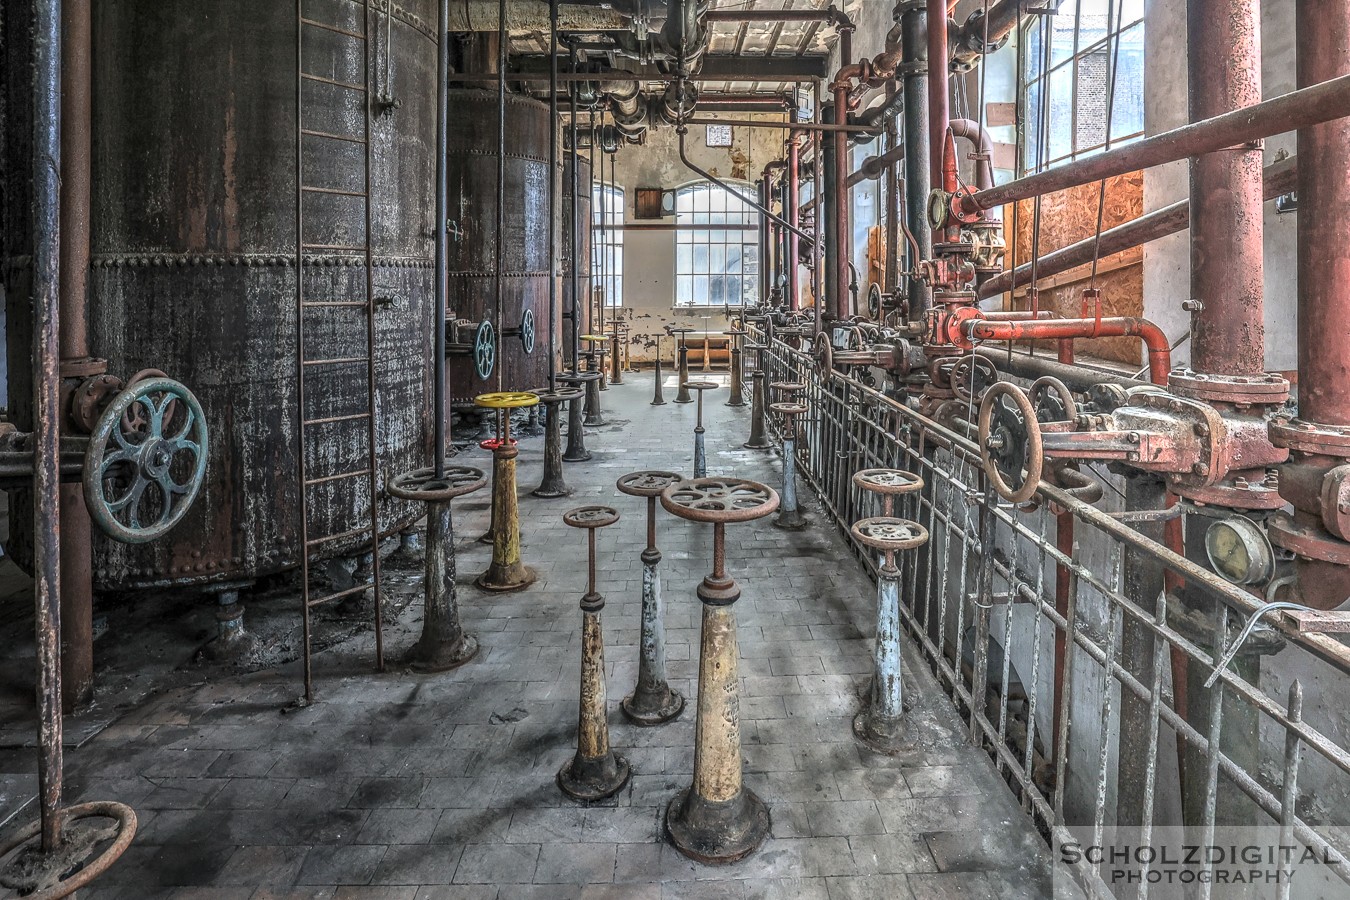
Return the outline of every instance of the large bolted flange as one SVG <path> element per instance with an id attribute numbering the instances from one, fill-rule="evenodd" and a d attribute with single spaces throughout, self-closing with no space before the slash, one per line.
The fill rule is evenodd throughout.
<path id="1" fill-rule="evenodd" d="M 183 385 L 169 378 L 155 377 L 133 383 L 114 398 L 99 417 L 85 453 L 83 489 L 90 516 L 109 537 L 124 543 L 138 544 L 156 540 L 180 522 L 193 503 L 205 479 L 209 442 L 205 416 L 195 396 Z"/>

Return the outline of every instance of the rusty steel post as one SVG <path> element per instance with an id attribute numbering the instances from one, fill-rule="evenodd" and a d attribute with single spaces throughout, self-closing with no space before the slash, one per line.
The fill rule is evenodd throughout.
<path id="1" fill-rule="evenodd" d="M 556 498 L 569 495 L 572 491 L 564 480 L 561 423 L 561 408 L 564 403 L 570 404 L 582 397 L 583 393 L 579 388 L 564 387 L 553 391 L 541 391 L 537 392 L 546 414 L 546 424 L 543 469 L 540 485 L 531 492 L 533 496 L 544 498 Z M 563 376 L 557 376 L 558 380 L 563 380 Z"/>
<path id="2" fill-rule="evenodd" d="M 623 384 L 622 375 L 622 369 L 621 336 L 616 323 L 615 329 L 612 333 L 611 368 L 611 374 L 609 379 L 609 383 L 615 385 L 619 385 Z"/>
<path id="3" fill-rule="evenodd" d="M 837 197 L 833 206 L 834 218 L 835 265 L 832 273 L 835 284 L 835 317 L 843 322 L 851 317 L 850 268 L 851 191 L 847 183 L 849 171 L 848 136 L 845 131 L 837 131 L 832 135 L 834 150 L 832 157 L 834 186 Z M 849 60 L 841 58 L 842 67 L 834 85 L 834 109 L 836 124 L 847 125 L 849 105 L 849 89 L 843 78 L 844 69 L 849 68 Z"/>
<path id="4" fill-rule="evenodd" d="M 601 615 L 606 600 L 596 589 L 596 529 L 614 524 L 621 518 L 616 510 L 601 506 L 585 506 L 568 511 L 562 518 L 569 526 L 586 529 L 588 540 L 588 588 L 580 603 L 583 618 L 579 713 L 576 754 L 558 772 L 556 781 L 560 789 L 571 798 L 585 802 L 598 800 L 614 795 L 627 784 L 631 773 L 629 764 L 614 752 L 610 744 L 607 715 L 604 646 Z"/>
<path id="5" fill-rule="evenodd" d="M 679 403 L 689 403 L 693 401 L 686 386 L 689 380 L 688 351 L 686 335 L 692 332 L 693 328 L 683 327 L 667 329 L 672 333 L 679 335 L 677 376 L 678 390 L 674 402 Z"/>
<path id="6" fill-rule="evenodd" d="M 656 516 L 657 498 L 664 489 L 682 480 L 678 473 L 659 471 L 641 471 L 628 474 L 619 479 L 616 486 L 623 493 L 647 498 L 647 545 L 640 555 L 643 566 L 639 668 L 636 687 L 621 703 L 621 708 L 628 719 L 638 726 L 653 726 L 678 718 L 685 706 L 685 697 L 670 687 L 667 680 L 665 661 L 665 642 L 660 578 L 657 569 L 662 556 L 656 545 Z"/>
<path id="7" fill-rule="evenodd" d="M 741 342 L 748 332 L 743 329 L 734 329 L 723 332 L 730 337 L 730 380 L 729 398 L 725 405 L 731 407 L 740 407 L 745 405 L 744 394 L 743 358 Z"/>
<path id="8" fill-rule="evenodd" d="M 656 406 L 665 405 L 666 401 L 664 400 L 662 391 L 661 344 L 661 336 L 658 332 L 656 336 L 656 341 L 654 375 L 654 391 L 653 398 L 650 405 Z"/>
<path id="9" fill-rule="evenodd" d="M 767 437 L 765 422 L 767 373 L 762 368 L 757 368 L 752 374 L 751 432 L 748 440 L 742 445 L 746 448 L 756 450 L 769 449 L 772 445 Z"/>
<path id="10" fill-rule="evenodd" d="M 778 495 L 766 485 L 738 479 L 698 479 L 669 486 L 660 496 L 665 510 L 682 518 L 713 525 L 713 572 L 698 585 L 697 594 L 703 605 L 701 632 L 694 773 L 691 786 L 677 794 L 666 809 L 665 828 L 672 845 L 687 856 L 708 864 L 735 862 L 753 852 L 769 833 L 769 810 L 761 799 L 743 785 L 739 714 L 738 646 L 734 605 L 741 592 L 725 569 L 725 528 L 728 523 L 749 521 L 773 514 L 779 503 Z"/>
<path id="11" fill-rule="evenodd" d="M 707 472 L 705 437 L 705 430 L 702 419 L 703 411 L 703 396 L 705 391 L 719 388 L 717 382 L 707 381 L 685 382 L 684 387 L 697 392 L 696 423 L 694 431 L 695 440 L 694 459 L 694 478 L 702 478 L 706 476 Z"/>
<path id="12" fill-rule="evenodd" d="M 585 444 L 583 405 L 586 394 L 585 390 L 580 390 L 569 403 L 569 411 L 567 441 L 567 447 L 563 454 L 562 459 L 567 462 L 588 461 L 592 456 Z M 574 388 L 584 387 L 588 382 L 599 377 L 594 372 L 566 372 L 559 375 L 557 380 Z"/>
<path id="13" fill-rule="evenodd" d="M 594 345 L 582 356 L 587 360 L 588 372 L 596 377 L 585 381 L 585 416 L 583 424 L 588 427 L 600 427 L 607 424 L 602 412 L 600 391 L 604 390 L 604 348 Z M 586 336 L 584 340 L 592 341 L 605 339 Z"/>
<path id="14" fill-rule="evenodd" d="M 535 405 L 540 401 L 536 394 L 507 392 L 478 396 L 475 401 L 478 405 L 497 409 L 499 417 L 499 437 L 492 448 L 493 458 L 492 503 L 494 524 L 492 528 L 492 561 L 488 568 L 475 582 L 480 588 L 494 592 L 518 591 L 529 587 L 536 579 L 536 573 L 521 562 L 520 541 L 520 524 L 517 492 L 516 461 L 519 452 L 515 440 L 510 437 L 510 409 Z"/>
<path id="15" fill-rule="evenodd" d="M 806 406 L 791 402 L 771 404 L 771 410 L 783 416 L 785 423 L 782 440 L 783 444 L 783 485 L 781 495 L 781 503 L 773 525 L 779 529 L 794 531 L 801 530 L 809 524 L 807 519 L 801 513 L 797 503 L 796 484 L 796 417 L 809 411 Z"/>

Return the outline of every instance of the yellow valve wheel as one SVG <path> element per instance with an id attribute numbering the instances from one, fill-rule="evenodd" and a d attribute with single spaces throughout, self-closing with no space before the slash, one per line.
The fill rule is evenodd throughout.
<path id="1" fill-rule="evenodd" d="M 539 403 L 538 395 L 528 392 L 498 392 L 479 395 L 475 397 L 475 404 L 482 407 L 499 409 L 510 408 L 519 408 L 533 406 Z"/>
<path id="2" fill-rule="evenodd" d="M 595 335 L 582 335 L 581 340 L 592 342 L 604 342 L 612 339 L 608 336 L 604 335 Z"/>

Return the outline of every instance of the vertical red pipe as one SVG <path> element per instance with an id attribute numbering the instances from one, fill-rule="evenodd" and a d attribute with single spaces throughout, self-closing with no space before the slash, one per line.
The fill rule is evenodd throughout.
<path id="1" fill-rule="evenodd" d="M 833 160 L 835 168 L 835 184 L 838 195 L 835 207 L 835 238 L 837 249 L 835 256 L 836 307 L 835 314 L 838 320 L 847 320 L 851 314 L 849 285 L 850 207 L 851 190 L 847 183 L 849 172 L 847 131 L 839 130 L 832 135 L 835 142 Z M 841 76 L 836 82 L 834 93 L 834 105 L 836 124 L 847 125 L 849 102 L 849 91 L 846 83 Z M 842 70 L 850 64 L 845 60 Z"/>
<path id="2" fill-rule="evenodd" d="M 785 217 L 794 228 L 800 228 L 799 172 L 800 158 L 800 140 L 803 132 L 790 132 L 788 143 L 788 163 L 787 170 L 788 178 Z M 788 302 L 790 310 L 795 311 L 800 308 L 799 271 L 799 237 L 794 231 L 788 231 L 786 236 L 787 242 L 787 257 L 785 261 L 788 283 Z"/>
<path id="3" fill-rule="evenodd" d="M 1196 157 L 1191 164 L 1191 296 L 1204 304 L 1196 316 L 1192 340 L 1192 369 L 1209 374 L 1250 375 L 1264 372 L 1263 251 L 1263 156 L 1259 145 L 1253 142 Z M 1189 0 L 1188 15 L 1189 114 L 1192 122 L 1261 103 L 1260 0 Z M 1317 219 L 1300 215 L 1300 222 Z"/>
<path id="4" fill-rule="evenodd" d="M 1350 119 L 1340 119 L 1297 132 L 1299 169 L 1298 258 L 1298 376 L 1299 414 L 1302 419 L 1326 425 L 1350 426 L 1350 252 Z M 1297 5 L 1297 83 L 1302 88 L 1350 73 L 1350 4 L 1345 0 L 1301 0 Z"/>
<path id="5" fill-rule="evenodd" d="M 948 64 L 949 54 L 947 36 L 947 10 L 945 0 L 927 0 L 927 36 L 929 71 L 928 84 L 929 114 L 930 183 L 937 186 L 942 183 L 941 170 L 945 138 L 950 117 Z"/>

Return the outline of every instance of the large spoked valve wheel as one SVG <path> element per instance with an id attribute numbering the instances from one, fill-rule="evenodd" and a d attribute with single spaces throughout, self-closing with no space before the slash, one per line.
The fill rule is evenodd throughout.
<path id="1" fill-rule="evenodd" d="M 1025 502 L 1033 496 L 1039 484 L 1044 463 L 1041 430 L 1029 398 L 1014 383 L 997 382 L 987 389 L 981 402 L 978 424 L 978 436 L 983 469 L 997 493 L 1006 500 L 1016 504 Z"/>
<path id="2" fill-rule="evenodd" d="M 497 341 L 496 330 L 490 319 L 484 319 L 476 329 L 473 350 L 473 355 L 475 371 L 480 380 L 487 380 L 492 374 L 495 368 L 497 352 Z"/>
<path id="3" fill-rule="evenodd" d="M 833 368 L 833 349 L 829 334 L 822 332 L 815 336 L 813 344 L 813 356 L 818 372 L 824 374 L 830 372 Z"/>
<path id="4" fill-rule="evenodd" d="M 520 329 L 520 337 L 525 354 L 530 355 L 535 351 L 537 336 L 535 311 L 531 308 L 526 308 L 523 313 Z"/>
<path id="5" fill-rule="evenodd" d="M 182 384 L 169 378 L 154 377 L 131 384 L 110 402 L 95 425 L 84 459 L 84 493 L 90 516 L 108 536 L 120 542 L 133 544 L 151 542 L 171 530 L 187 513 L 204 482 L 209 444 L 205 416 L 195 396 Z"/>
<path id="6" fill-rule="evenodd" d="M 101 875 L 126 851 L 136 834 L 138 818 L 132 809 L 120 803 L 98 800 L 64 809 L 61 842 L 57 851 L 43 854 L 40 843 L 41 822 L 34 822 L 17 831 L 0 849 L 0 886 L 12 889 L 30 900 L 58 900 L 72 895 Z"/>
<path id="7" fill-rule="evenodd" d="M 991 385 L 1000 380 L 1000 375 L 993 363 L 984 357 L 971 355 L 963 357 L 952 365 L 949 374 L 952 389 L 958 398 L 967 403 L 979 403 L 983 395 Z"/>

